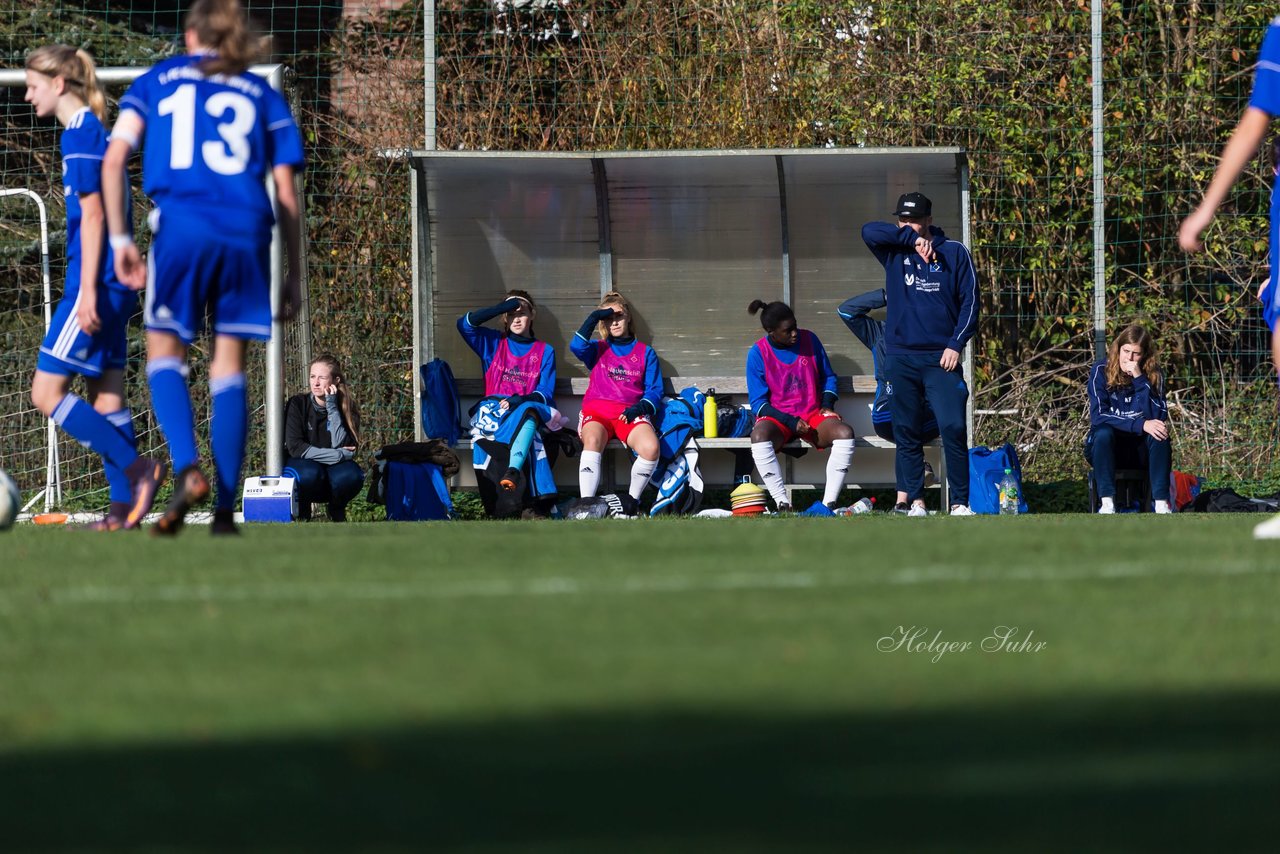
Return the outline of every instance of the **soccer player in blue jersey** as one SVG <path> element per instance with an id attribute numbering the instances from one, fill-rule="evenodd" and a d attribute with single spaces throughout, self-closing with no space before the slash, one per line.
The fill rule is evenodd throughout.
<path id="1" fill-rule="evenodd" d="M 603 296 L 598 308 L 588 316 L 570 343 L 570 351 L 582 361 L 590 373 L 579 419 L 579 435 L 583 442 L 579 473 L 581 498 L 594 497 L 598 488 L 602 467 L 602 453 L 611 438 L 616 437 L 636 454 L 631 471 L 629 494 L 638 501 L 657 467 L 660 453 L 660 444 L 653 423 L 662 399 L 663 382 L 659 361 L 653 348 L 637 339 L 632 324 L 633 311 L 629 302 L 621 293 L 610 291 Z M 601 337 L 593 340 L 593 330 L 598 331 Z"/>
<path id="2" fill-rule="evenodd" d="M 206 308 L 212 317 L 214 344 L 209 374 L 212 397 L 211 446 L 217 478 L 213 534 L 237 533 L 232 514 L 244 456 L 248 424 L 244 364 L 247 341 L 271 338 L 270 251 L 272 228 L 278 215 L 287 250 L 288 272 L 280 298 L 280 318 L 290 319 L 297 309 L 300 231 L 295 172 L 304 162 L 300 134 L 284 98 L 247 70 L 261 46 L 236 0 L 195 0 L 184 22 L 187 54 L 164 61 L 136 80 L 124 95 L 103 166 L 103 188 L 117 272 L 126 285 L 147 288 L 143 320 L 147 329 L 148 375 L 155 413 L 170 448 L 176 481 L 173 496 L 153 531 L 164 535 L 177 533 L 190 509 L 208 496 L 211 487 L 199 464 L 187 377 L 187 349 L 203 329 Z M 143 146 L 143 189 L 156 205 L 149 218 L 154 237 L 146 265 L 129 233 L 124 203 L 125 166 L 133 149 Z M 277 204 L 274 212 L 264 181 L 269 172 L 274 180 Z"/>
<path id="3" fill-rule="evenodd" d="M 515 491 L 521 479 L 521 473 L 533 447 L 539 424 L 547 423 L 551 419 L 557 373 L 554 348 L 536 338 L 533 327 L 537 309 L 531 295 L 523 289 L 512 289 L 503 303 L 466 313 L 457 320 L 457 328 L 464 341 L 480 357 L 484 374 L 484 393 L 486 398 L 502 398 L 496 409 L 487 407 L 474 413 L 475 418 L 496 420 L 499 424 L 516 431 L 510 441 L 509 465 L 498 483 L 503 490 Z M 478 481 L 484 480 L 479 472 L 487 466 L 490 454 L 477 443 L 473 448 L 473 464 L 477 470 Z M 504 332 L 480 325 L 499 316 L 503 317 Z M 511 418 L 517 419 L 509 425 L 505 423 Z"/>
<path id="4" fill-rule="evenodd" d="M 97 85 L 94 61 L 85 51 L 62 45 L 49 45 L 33 51 L 26 60 L 26 101 L 33 105 L 39 117 L 55 116 L 64 129 L 60 141 L 67 222 L 67 261 L 64 291 L 39 354 L 30 394 L 34 405 L 69 434 L 102 457 L 109 488 L 109 507 L 106 516 L 88 527 L 106 531 L 136 527 L 150 507 L 164 475 L 163 463 L 137 455 L 131 414 L 124 401 L 124 373 L 127 351 L 127 323 L 136 309 L 137 295 L 117 279 L 104 225 L 100 172 L 108 135 L 102 122 L 107 104 Z M 85 376 L 88 401 L 68 392 L 72 376 Z"/>
<path id="5" fill-rule="evenodd" d="M 823 504 L 833 508 L 846 479 L 855 444 L 852 430 L 834 409 L 838 397 L 836 376 L 822 342 L 810 331 L 798 328 L 793 308 L 781 301 L 767 302 L 757 299 L 748 304 L 748 314 L 759 314 L 765 335 L 749 348 L 745 368 L 750 406 L 757 419 L 751 433 L 751 451 L 756 467 L 779 512 L 791 512 L 777 451 L 797 436 L 821 451 L 829 449 Z"/>
<path id="6" fill-rule="evenodd" d="M 1280 15 L 1270 22 L 1264 37 L 1257 62 L 1253 90 L 1247 107 L 1222 153 L 1219 164 L 1199 206 L 1182 224 L 1179 233 L 1179 243 L 1184 250 L 1193 252 L 1202 250 L 1201 236 L 1212 221 L 1218 208 L 1248 163 L 1256 154 L 1274 117 L 1280 114 Z M 1270 277 L 1260 294 L 1265 319 L 1272 333 L 1273 362 L 1280 380 L 1280 331 L 1277 326 L 1280 316 L 1280 192 L 1273 185 L 1270 213 Z M 1254 528 L 1256 539 L 1280 539 L 1280 514 Z"/>

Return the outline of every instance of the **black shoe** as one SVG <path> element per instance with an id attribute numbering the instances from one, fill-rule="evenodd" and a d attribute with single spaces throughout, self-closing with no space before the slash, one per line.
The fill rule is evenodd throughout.
<path id="1" fill-rule="evenodd" d="M 329 505 L 327 513 L 328 517 L 331 522 L 340 523 L 348 521 L 345 506 L 337 507 Z"/>
<path id="2" fill-rule="evenodd" d="M 899 502 L 894 505 L 892 512 L 895 514 L 906 515 L 910 512 L 910 508 L 908 504 L 904 502 Z"/>
<path id="3" fill-rule="evenodd" d="M 186 514 L 195 506 L 207 498 L 211 490 L 209 482 L 197 466 L 193 465 L 185 468 L 175 477 L 173 494 L 160 518 L 151 529 L 153 536 L 172 536 L 177 534 L 184 524 Z"/>
<path id="4" fill-rule="evenodd" d="M 775 514 L 792 514 L 794 511 L 792 505 L 788 503 L 777 504 L 775 510 Z"/>
<path id="5" fill-rule="evenodd" d="M 241 532 L 235 522 L 233 511 L 229 510 L 216 510 L 214 516 L 210 529 L 212 535 L 216 536 L 229 535 L 234 535 L 238 536 Z"/>

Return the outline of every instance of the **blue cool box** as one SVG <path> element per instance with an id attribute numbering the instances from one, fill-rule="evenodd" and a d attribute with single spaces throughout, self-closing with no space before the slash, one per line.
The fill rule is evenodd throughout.
<path id="1" fill-rule="evenodd" d="M 245 480 L 242 496 L 244 522 L 291 522 L 296 516 L 297 504 L 295 479 L 291 477 L 250 477 Z"/>

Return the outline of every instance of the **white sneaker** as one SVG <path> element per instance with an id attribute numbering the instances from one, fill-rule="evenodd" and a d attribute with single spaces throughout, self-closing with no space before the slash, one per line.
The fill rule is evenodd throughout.
<path id="1" fill-rule="evenodd" d="M 1253 535 L 1254 539 L 1258 540 L 1273 539 L 1280 539 L 1280 514 L 1277 515 L 1266 521 L 1259 524 L 1254 528 Z"/>
<path id="2" fill-rule="evenodd" d="M 950 516 L 973 516 L 978 515 L 966 505 L 953 505 L 950 509 Z"/>
<path id="3" fill-rule="evenodd" d="M 1116 512 L 1114 505 L 1104 505 L 1096 512 L 1100 515 L 1114 515 Z"/>
<path id="4" fill-rule="evenodd" d="M 907 514 L 908 517 L 925 517 L 929 514 L 924 505 L 917 504 L 913 504 Z"/>
<path id="5" fill-rule="evenodd" d="M 1172 514 L 1172 509 L 1170 505 L 1167 501 L 1154 501 L 1154 513 L 1160 515 Z"/>

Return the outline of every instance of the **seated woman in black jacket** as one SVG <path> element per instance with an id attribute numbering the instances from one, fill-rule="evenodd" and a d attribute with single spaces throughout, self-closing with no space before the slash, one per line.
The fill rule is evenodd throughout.
<path id="1" fill-rule="evenodd" d="M 359 443 L 359 409 L 344 383 L 340 365 L 335 357 L 326 353 L 315 358 L 310 366 L 309 378 L 310 392 L 293 396 L 286 405 L 285 438 L 286 462 L 284 474 L 296 478 L 298 487 L 299 518 L 309 519 L 311 502 L 327 502 L 329 519 L 336 522 L 346 521 L 346 505 L 360 491 L 365 475 L 353 458 Z"/>

